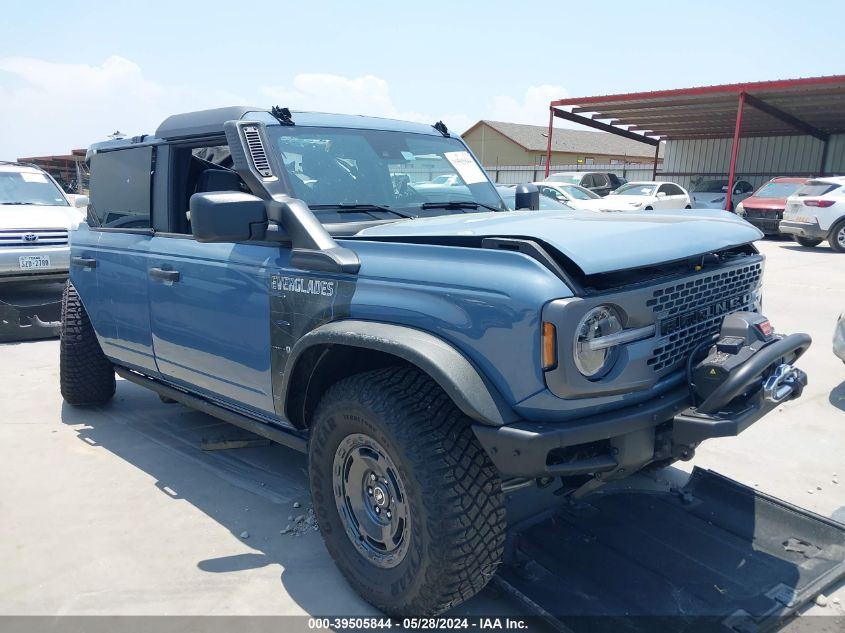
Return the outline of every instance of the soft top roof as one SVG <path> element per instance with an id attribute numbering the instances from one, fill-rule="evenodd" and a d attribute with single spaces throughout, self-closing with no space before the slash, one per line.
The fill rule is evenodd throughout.
<path id="1" fill-rule="evenodd" d="M 267 108 L 244 106 L 232 106 L 173 115 L 165 119 L 156 131 L 155 136 L 165 140 L 222 134 L 224 123 L 231 120 L 252 119 L 259 120 L 269 124 L 277 124 Z M 349 115 L 293 111 L 292 116 L 293 123 L 298 126 L 351 128 L 409 132 L 436 135 L 441 134 L 430 125 L 383 118 Z"/>

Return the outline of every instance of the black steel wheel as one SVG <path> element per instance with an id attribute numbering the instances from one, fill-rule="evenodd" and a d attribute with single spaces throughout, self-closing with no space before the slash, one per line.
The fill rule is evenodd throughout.
<path id="1" fill-rule="evenodd" d="M 340 518 L 353 545 L 376 566 L 386 568 L 394 567 L 402 561 L 408 550 L 410 525 L 406 491 L 399 471 L 385 449 L 374 439 L 363 433 L 352 433 L 342 440 L 334 456 L 335 501 Z"/>

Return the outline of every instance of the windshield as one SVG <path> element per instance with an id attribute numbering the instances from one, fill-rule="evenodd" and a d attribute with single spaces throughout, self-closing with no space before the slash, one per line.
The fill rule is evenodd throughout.
<path id="1" fill-rule="evenodd" d="M 657 186 L 640 183 L 628 183 L 610 193 L 614 195 L 649 196 L 653 196 Z"/>
<path id="2" fill-rule="evenodd" d="M 790 196 L 802 186 L 802 183 L 773 182 L 765 185 L 753 195 L 757 198 L 786 198 Z"/>
<path id="3" fill-rule="evenodd" d="M 693 186 L 692 192 L 720 193 L 727 191 L 728 184 L 727 180 L 704 180 Z"/>
<path id="4" fill-rule="evenodd" d="M 369 219 L 391 219 L 401 215 L 424 216 L 504 209 L 500 197 L 482 169 L 458 139 L 439 136 L 395 131 L 337 128 L 270 126 L 268 132 L 284 163 L 293 196 L 306 202 L 321 221 L 357 221 Z"/>
<path id="5" fill-rule="evenodd" d="M 23 204 L 28 205 L 61 206 L 70 206 L 60 190 L 45 174 L 37 172 L 0 172 L 0 204 L 7 205 Z"/>
<path id="6" fill-rule="evenodd" d="M 546 195 L 540 195 L 539 210 L 574 210 L 573 208 Z M 514 210 L 516 205 L 515 202 L 516 189 L 512 187 L 497 187 L 497 189 L 508 208 Z"/>
<path id="7" fill-rule="evenodd" d="M 572 198 L 580 200 L 600 199 L 600 196 L 591 191 L 575 185 L 561 185 L 560 188 L 568 195 Z"/>
<path id="8" fill-rule="evenodd" d="M 558 182 L 574 184 L 580 184 L 582 176 L 580 174 L 558 173 L 556 174 L 552 174 L 544 179 L 545 182 Z"/>

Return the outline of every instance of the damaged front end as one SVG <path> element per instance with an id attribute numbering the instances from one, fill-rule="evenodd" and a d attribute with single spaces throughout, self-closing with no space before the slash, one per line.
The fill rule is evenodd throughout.
<path id="1" fill-rule="evenodd" d="M 499 427 L 475 425 L 476 435 L 502 474 L 516 482 L 560 476 L 567 492 L 580 497 L 608 481 L 624 478 L 648 465 L 691 459 L 702 440 L 738 434 L 783 402 L 799 397 L 807 381 L 806 374 L 792 365 L 811 345 L 807 334 L 779 335 L 759 312 L 763 257 L 751 249 L 733 249 L 708 259 L 691 274 L 662 276 L 656 270 L 642 271 L 638 280 L 629 272 L 601 279 L 583 280 L 592 290 L 578 296 L 550 302 L 543 310 L 544 334 L 552 330 L 554 339 L 542 348 L 555 350 L 554 362 L 544 361 L 547 392 L 542 402 L 547 412 L 542 422 L 527 414 L 524 421 Z M 520 403 L 522 412 L 536 412 L 540 397 Z M 557 415 L 548 410 L 556 404 L 561 409 Z"/>

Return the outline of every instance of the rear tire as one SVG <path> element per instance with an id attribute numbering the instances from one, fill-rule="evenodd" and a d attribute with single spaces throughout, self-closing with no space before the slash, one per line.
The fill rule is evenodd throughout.
<path id="1" fill-rule="evenodd" d="M 802 237 L 801 236 L 793 235 L 794 240 L 803 247 L 811 248 L 816 246 L 824 240 L 819 239 Z"/>
<path id="2" fill-rule="evenodd" d="M 828 242 L 833 250 L 840 253 L 845 253 L 845 218 L 835 224 L 828 237 Z"/>
<path id="3" fill-rule="evenodd" d="M 309 479 L 316 517 L 329 552 L 343 575 L 363 598 L 390 616 L 434 616 L 472 597 L 491 580 L 502 557 L 506 526 L 500 476 L 475 438 L 468 420 L 434 381 L 414 368 L 396 367 L 359 374 L 337 382 L 324 395 L 316 411 L 309 441 Z"/>
<path id="4" fill-rule="evenodd" d="M 72 284 L 68 282 L 65 289 L 62 302 L 62 318 L 60 348 L 60 387 L 62 396 L 67 403 L 75 406 L 103 404 L 111 399 L 115 392 L 115 377 L 113 367 L 103 353 L 87 314 L 78 294 Z"/>

